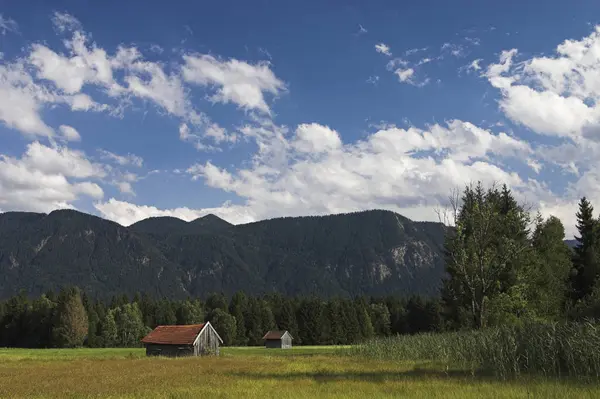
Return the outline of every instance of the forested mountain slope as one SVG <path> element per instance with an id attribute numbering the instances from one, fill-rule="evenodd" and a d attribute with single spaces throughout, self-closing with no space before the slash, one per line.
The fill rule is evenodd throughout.
<path id="1" fill-rule="evenodd" d="M 276 291 L 288 295 L 350 296 L 360 294 L 373 295 L 396 294 L 436 294 L 443 271 L 442 255 L 445 227 L 438 223 L 414 222 L 390 211 L 371 211 L 315 217 L 281 218 L 234 226 L 212 214 L 188 223 L 172 217 L 149 218 L 127 227 L 90 215 L 70 210 L 62 210 L 44 214 L 13 212 L 0 214 L 0 299 L 24 289 L 32 295 L 73 283 L 91 295 L 105 298 L 120 293 L 148 292 L 153 295 L 180 298 L 190 295 L 204 297 L 211 292 L 222 292 L 229 295 L 238 290 L 253 294 Z"/>

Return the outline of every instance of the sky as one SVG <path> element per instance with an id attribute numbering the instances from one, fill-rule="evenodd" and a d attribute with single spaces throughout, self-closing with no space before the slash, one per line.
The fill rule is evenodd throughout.
<path id="1" fill-rule="evenodd" d="M 507 183 L 519 200 L 545 216 L 554 215 L 562 219 L 569 239 L 574 234 L 577 202 L 584 195 L 600 208 L 600 3 L 596 1 L 419 1 L 312 1 L 192 2 L 126 1 L 0 1 L 0 211 L 48 212 L 62 208 L 76 209 L 127 225 L 151 216 L 174 216 L 188 221 L 212 213 L 234 224 L 284 216 L 318 215 L 387 208 L 415 220 L 438 221 L 452 191 L 479 181 L 487 186 Z"/>

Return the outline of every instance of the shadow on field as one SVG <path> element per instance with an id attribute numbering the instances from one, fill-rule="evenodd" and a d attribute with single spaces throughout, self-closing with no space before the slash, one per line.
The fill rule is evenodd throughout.
<path id="1" fill-rule="evenodd" d="M 254 379 L 296 380 L 308 379 L 312 379 L 318 382 L 333 382 L 343 380 L 352 380 L 376 382 L 380 382 L 388 380 L 415 379 L 431 378 L 432 379 L 455 378 L 461 379 L 472 378 L 486 378 L 481 375 L 473 375 L 470 371 L 454 370 L 443 371 L 439 370 L 417 368 L 412 370 L 398 371 L 354 372 L 356 371 L 342 372 L 331 372 L 323 371 L 307 372 L 271 373 L 238 372 L 228 373 L 230 376 Z"/>

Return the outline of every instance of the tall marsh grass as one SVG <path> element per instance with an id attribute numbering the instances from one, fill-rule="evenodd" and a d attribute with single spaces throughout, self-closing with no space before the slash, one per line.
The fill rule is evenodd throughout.
<path id="1" fill-rule="evenodd" d="M 466 368 L 472 371 L 491 373 L 502 378 L 524 374 L 539 374 L 545 376 L 600 377 L 600 324 L 588 322 L 567 324 L 543 323 L 526 323 L 520 326 L 503 327 L 474 331 L 443 333 L 428 333 L 411 336 L 407 335 L 375 339 L 348 350 L 351 355 L 384 360 L 428 361 L 444 363 L 448 366 Z"/>

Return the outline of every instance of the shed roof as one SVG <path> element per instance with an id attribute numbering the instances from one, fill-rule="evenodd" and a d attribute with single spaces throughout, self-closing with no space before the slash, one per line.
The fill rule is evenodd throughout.
<path id="1" fill-rule="evenodd" d="M 198 335 L 206 325 L 206 323 L 201 324 L 187 325 L 166 325 L 158 326 L 141 340 L 144 343 L 161 344 L 184 345 L 193 345 Z"/>
<path id="2" fill-rule="evenodd" d="M 290 335 L 288 331 L 275 331 L 269 330 L 262 339 L 265 340 L 277 340 L 282 339 L 282 337 L 287 333 L 292 339 L 294 338 Z"/>

